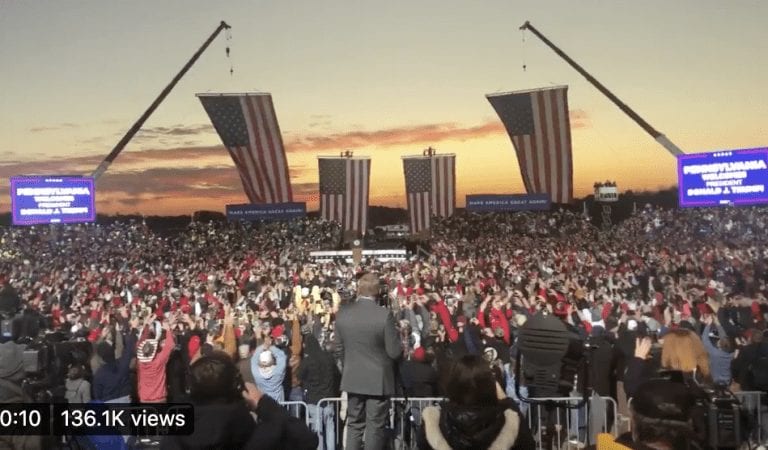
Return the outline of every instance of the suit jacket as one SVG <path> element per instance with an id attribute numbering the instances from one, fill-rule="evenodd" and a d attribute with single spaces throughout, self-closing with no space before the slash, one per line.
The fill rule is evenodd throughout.
<path id="1" fill-rule="evenodd" d="M 372 299 L 360 298 L 355 302 L 342 308 L 337 315 L 335 337 L 336 335 L 336 354 L 343 362 L 341 389 L 347 393 L 378 396 L 395 395 L 395 361 L 400 357 L 402 352 L 399 338 L 392 315 L 388 310 L 379 306 Z"/>

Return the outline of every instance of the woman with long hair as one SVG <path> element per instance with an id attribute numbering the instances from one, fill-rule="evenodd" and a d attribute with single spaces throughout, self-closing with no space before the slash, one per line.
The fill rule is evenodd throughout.
<path id="1" fill-rule="evenodd" d="M 505 396 L 487 362 L 479 355 L 466 355 L 453 362 L 444 374 L 443 385 L 448 401 L 440 406 L 429 406 L 422 411 L 422 424 L 418 441 L 419 449 L 441 450 L 446 449 L 460 450 L 481 449 L 503 450 L 512 449 L 520 450 L 535 449 L 535 443 L 525 420 L 519 412 L 515 403 Z"/>
<path id="2" fill-rule="evenodd" d="M 640 384 L 658 375 L 658 371 L 680 371 L 686 379 L 699 383 L 708 383 L 710 379 L 710 367 L 709 356 L 701 340 L 697 334 L 687 329 L 673 329 L 663 336 L 660 361 L 653 361 L 648 358 L 651 354 L 652 342 L 650 338 L 637 339 L 634 358 L 630 360 L 625 377 L 624 384 L 627 397 L 633 397 Z"/>

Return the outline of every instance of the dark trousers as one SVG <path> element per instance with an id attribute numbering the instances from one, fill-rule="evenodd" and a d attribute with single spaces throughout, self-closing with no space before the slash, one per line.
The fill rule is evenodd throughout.
<path id="1" fill-rule="evenodd" d="M 383 450 L 386 445 L 386 437 L 385 432 L 389 409 L 389 399 L 385 397 L 372 396 L 349 393 L 347 411 L 347 450 Z"/>

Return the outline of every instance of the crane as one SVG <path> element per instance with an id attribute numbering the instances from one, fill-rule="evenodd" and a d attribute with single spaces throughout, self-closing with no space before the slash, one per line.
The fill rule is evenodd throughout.
<path id="1" fill-rule="evenodd" d="M 674 156 L 685 154 L 678 146 L 673 143 L 663 134 L 655 129 L 632 109 L 624 103 L 602 84 L 558 47 L 540 32 L 527 20 L 520 28 L 522 30 L 528 30 L 536 36 L 562 58 L 572 67 L 583 76 L 602 93 L 606 96 L 641 127 Z"/>
<path id="2" fill-rule="evenodd" d="M 157 97 L 150 105 L 147 109 L 131 127 L 91 175 L 94 179 L 98 179 L 107 169 L 141 128 L 146 121 L 163 101 L 179 81 L 194 64 L 202 54 L 221 32 L 232 27 L 222 20 L 217 28 L 208 38 Z M 226 52 L 229 53 L 229 48 Z"/>

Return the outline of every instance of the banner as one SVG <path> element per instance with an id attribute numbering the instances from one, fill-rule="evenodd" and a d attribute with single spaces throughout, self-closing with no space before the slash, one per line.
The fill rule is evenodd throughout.
<path id="1" fill-rule="evenodd" d="M 302 202 L 291 202 L 287 203 L 265 204 L 250 204 L 226 205 L 226 213 L 228 221 L 280 221 L 306 217 L 306 203 Z"/>
<path id="2" fill-rule="evenodd" d="M 768 203 L 768 194 L 765 189 L 768 184 L 768 148 L 756 148 L 752 149 L 722 151 L 711 153 L 687 154 L 678 156 L 678 177 L 679 203 L 681 207 L 702 207 L 724 205 L 743 205 Z"/>
<path id="3" fill-rule="evenodd" d="M 466 211 L 471 212 L 497 212 L 520 211 L 527 211 L 550 210 L 550 199 L 549 194 L 544 193 L 542 194 L 523 194 L 501 195 L 466 195 Z"/>
<path id="4" fill-rule="evenodd" d="M 90 177 L 50 176 L 19 176 L 11 178 L 11 187 L 12 221 L 14 225 L 27 225 L 61 223 L 75 223 L 92 222 L 96 219 L 95 205 L 94 179 Z"/>

